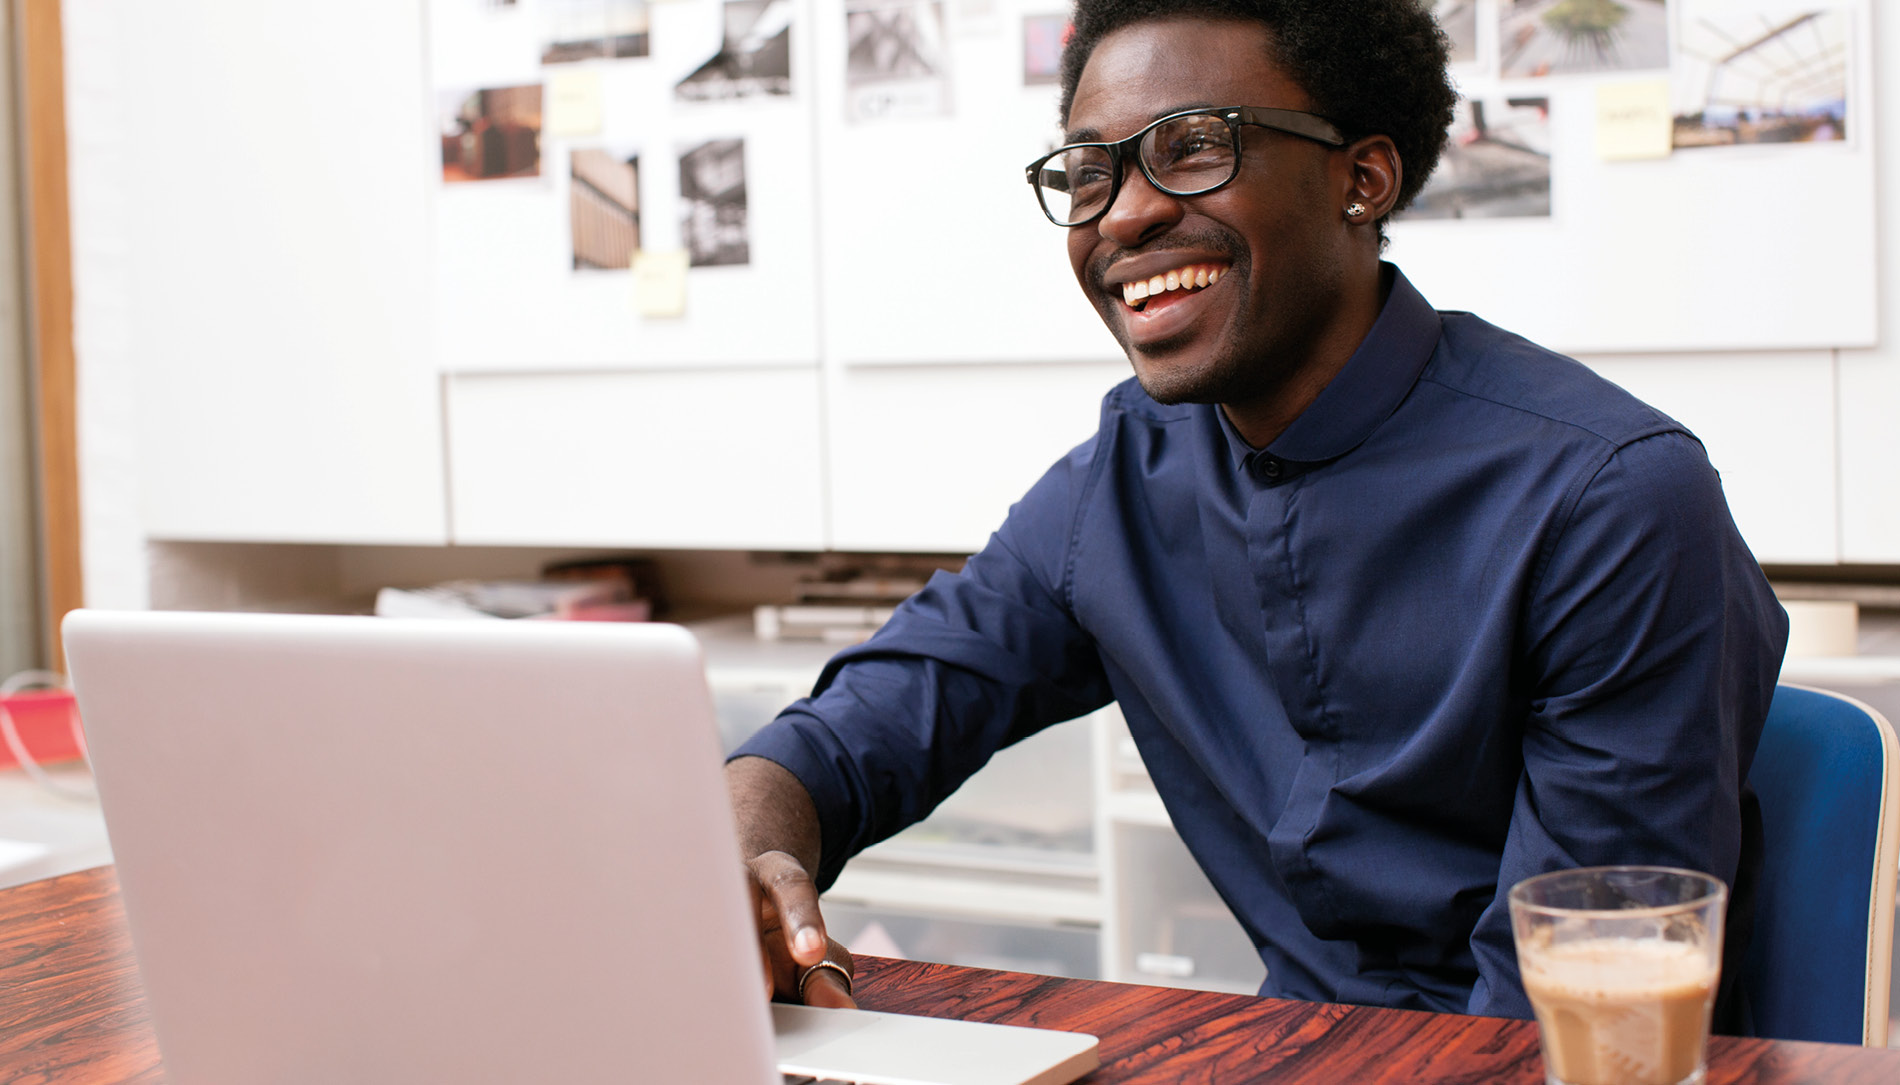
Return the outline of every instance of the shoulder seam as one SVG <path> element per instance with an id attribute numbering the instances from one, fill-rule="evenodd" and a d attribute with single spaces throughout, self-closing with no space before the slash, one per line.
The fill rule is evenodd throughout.
<path id="1" fill-rule="evenodd" d="M 1619 453 L 1636 444 L 1676 433 L 1693 442 L 1695 438 L 1678 426 L 1649 433 L 1618 444 L 1606 441 L 1609 447 L 1588 471 L 1579 471 L 1576 479 L 1566 490 L 1560 505 L 1561 513 L 1557 527 L 1540 550 L 1530 581 L 1531 587 L 1525 598 L 1525 606 L 1533 605 L 1543 594 L 1544 580 L 1556 550 L 1567 533 L 1583 495 Z"/>
<path id="2" fill-rule="evenodd" d="M 1451 384 L 1424 373 L 1419 379 L 1419 383 L 1431 383 L 1452 393 L 1535 417 L 1591 435 L 1609 445 L 1613 451 L 1642 440 L 1665 433 L 1679 432 L 1694 439 L 1681 424 L 1643 404 L 1653 415 L 1649 424 L 1620 437 L 1610 435 L 1573 419 L 1562 418 L 1516 403 L 1511 403 Z"/>

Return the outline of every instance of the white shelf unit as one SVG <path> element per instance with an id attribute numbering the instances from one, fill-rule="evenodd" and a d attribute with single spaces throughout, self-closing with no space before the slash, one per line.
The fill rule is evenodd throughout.
<path id="1" fill-rule="evenodd" d="M 867 951 L 991 967 L 1239 993 L 1255 992 L 1266 974 L 1249 940 L 1183 846 L 1114 705 L 1083 720 L 1059 726 L 999 755 L 928 820 L 855 859 L 826 896 L 826 914 L 836 936 Z M 767 722 L 785 705 L 807 692 L 834 647 L 812 643 L 757 641 L 742 617 L 697 625 L 729 747 Z M 1895 721 L 1900 716 L 1900 622 L 1862 620 L 1861 656 L 1789 658 L 1781 680 L 1834 690 L 1865 701 Z M 1086 847 L 1078 847 L 1073 826 L 1078 817 L 1091 824 Z M 1041 847 L 1024 846 L 1024 825 L 1039 826 Z M 1900 971 L 1896 968 L 1895 1006 L 1900 1007 Z"/>
<path id="2" fill-rule="evenodd" d="M 1118 710 L 1112 705 L 1087 718 L 1054 727 L 998 754 L 929 818 L 855 858 L 826 894 L 826 915 L 835 937 L 864 950 L 988 967 L 1243 993 L 1256 991 L 1263 973 L 1249 941 L 1187 853 L 1130 745 Z M 732 748 L 810 688 L 835 646 L 755 640 L 744 617 L 697 623 L 726 746 Z"/>

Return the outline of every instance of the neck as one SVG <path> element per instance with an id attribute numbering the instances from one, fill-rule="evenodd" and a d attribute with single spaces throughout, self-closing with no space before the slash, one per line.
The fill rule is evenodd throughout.
<path id="1" fill-rule="evenodd" d="M 1358 285 L 1344 293 L 1336 317 L 1301 364 L 1288 368 L 1286 377 L 1269 390 L 1243 401 L 1223 403 L 1219 406 L 1241 437 L 1251 446 L 1260 450 L 1270 445 L 1305 411 L 1345 366 L 1377 320 L 1391 285 L 1377 260 L 1370 273 L 1354 277 Z"/>

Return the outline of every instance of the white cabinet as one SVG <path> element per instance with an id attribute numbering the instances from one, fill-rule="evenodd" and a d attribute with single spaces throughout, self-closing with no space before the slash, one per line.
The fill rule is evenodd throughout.
<path id="1" fill-rule="evenodd" d="M 429 264 L 424 230 L 429 121 L 419 89 L 423 23 L 419 4 L 345 0 L 301 10 L 290 20 L 277 5 L 181 0 L 161 5 L 119 4 L 119 21 L 81 20 L 110 39 L 72 44 L 112 52 L 112 64 L 78 64 L 85 77 L 72 91 L 90 128 L 76 133 L 74 227 L 83 244 L 75 268 L 81 367 L 118 364 L 137 390 L 139 505 L 150 537 L 318 542 L 442 543 L 446 541 L 439 396 L 427 334 Z"/>
<path id="2" fill-rule="evenodd" d="M 833 369 L 829 381 L 827 473 L 832 514 L 830 546 L 842 550 L 972 553 L 981 548 L 1010 508 L 1048 467 L 1096 431 L 1103 394 L 1130 373 L 1125 362 L 1105 364 L 967 364 L 947 366 L 846 366 Z"/>
<path id="3" fill-rule="evenodd" d="M 1093 717 L 1097 790 L 1097 838 L 1102 868 L 1104 904 L 1101 956 L 1104 979 L 1250 994 L 1260 989 L 1266 970 L 1249 938 L 1176 833 L 1117 707 L 1111 706 Z"/>
<path id="4" fill-rule="evenodd" d="M 815 367 L 520 375 L 466 375 L 447 379 L 452 535 L 457 544 L 811 550 L 825 548 L 818 373 Z"/>
<path id="5" fill-rule="evenodd" d="M 437 39 L 471 20 L 508 39 L 510 79 L 541 80 L 528 9 L 435 11 L 422 0 L 343 0 L 306 10 L 222 0 L 70 5 L 76 327 L 89 405 L 82 441 L 89 531 L 175 540 L 744 547 L 936 552 L 973 551 L 1042 469 L 1092 430 L 1100 393 L 1128 370 L 1064 269 L 1059 233 L 1037 217 L 1017 171 L 1050 132 L 1050 88 L 1019 85 L 1020 7 L 952 14 L 958 106 L 941 117 L 852 122 L 843 13 L 833 0 L 800 4 L 796 93 L 768 103 L 699 103 L 687 111 L 698 134 L 740 125 L 751 143 L 760 284 L 734 268 L 695 269 L 687 321 L 641 321 L 623 274 L 576 275 L 564 260 L 565 153 L 581 141 L 550 135 L 543 178 L 453 187 L 441 182 L 437 88 L 489 71 Z M 1889 343 L 1866 350 L 1598 356 L 1587 361 L 1685 421 L 1707 441 L 1746 539 L 1770 563 L 1900 562 L 1899 350 Z M 674 128 L 647 126 L 642 170 L 655 243 L 673 237 Z M 923 171 L 901 187 L 843 183 L 947 140 L 966 151 L 957 170 Z M 656 30 L 718 33 L 706 3 L 656 7 Z M 607 92 L 660 93 L 656 60 L 610 67 Z M 137 452 L 93 411 L 136 386 Z M 636 433 L 571 424 L 634 400 L 670 406 L 641 413 Z M 1879 109 L 1872 144 L 1884 167 L 1900 143 L 1900 109 Z M 1900 54 L 1900 23 L 1878 8 L 1872 23 L 1877 55 Z M 981 244 L 899 245 L 968 222 Z M 1900 242 L 1900 218 L 1875 222 L 1883 266 Z M 92 544 L 88 581 L 116 580 Z M 1900 298 L 1892 275 L 1880 287 L 1884 312 Z M 661 446 L 689 428 L 698 445 Z"/>
<path id="6" fill-rule="evenodd" d="M 1053 727 L 1001 752 L 925 820 L 854 858 L 825 896 L 826 918 L 834 936 L 863 952 L 1051 974 L 1252 993 L 1265 973 L 1248 939 L 1183 847 L 1149 783 L 1114 705 L 1088 717 Z M 728 750 L 774 716 L 779 708 L 807 692 L 831 650 L 812 643 L 753 641 L 743 621 L 724 620 L 694 626 L 706 650 L 709 677 Z"/>
<path id="7" fill-rule="evenodd" d="M 1840 462 L 1837 456 L 1837 396 L 1832 351 L 1596 356 L 1584 359 L 1593 369 L 1687 426 L 1702 441 L 1721 478 L 1730 509 L 1741 534 L 1759 561 L 1771 564 L 1822 565 L 1842 560 Z"/>
<path id="8" fill-rule="evenodd" d="M 1867 226 L 1877 233 L 1880 273 L 1878 282 L 1883 335 L 1874 349 L 1838 351 L 1842 525 L 1841 560 L 1847 562 L 1900 565 L 1900 426 L 1894 423 L 1900 411 L 1900 335 L 1896 335 L 1896 322 L 1900 317 L 1900 215 L 1877 214 Z M 1874 117 L 1876 166 L 1886 181 L 1881 195 L 1892 203 L 1894 170 L 1900 167 L 1900 83 L 1883 72 L 1877 81 L 1883 98 Z M 1874 13 L 1875 55 L 1890 58 L 1900 55 L 1900 12 L 1883 3 Z"/>

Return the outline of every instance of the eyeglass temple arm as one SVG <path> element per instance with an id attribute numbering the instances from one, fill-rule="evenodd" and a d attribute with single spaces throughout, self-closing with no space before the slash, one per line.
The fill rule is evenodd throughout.
<path id="1" fill-rule="evenodd" d="M 1024 168 L 1027 182 L 1033 186 L 1046 187 L 1058 192 L 1069 192 L 1066 172 L 1058 171 L 1048 171 L 1043 168 L 1046 159 Z"/>
<path id="2" fill-rule="evenodd" d="M 1334 147 L 1344 146 L 1348 141 L 1337 126 L 1323 117 L 1308 113 L 1264 107 L 1241 107 L 1227 112 L 1245 123 L 1286 132 Z"/>

